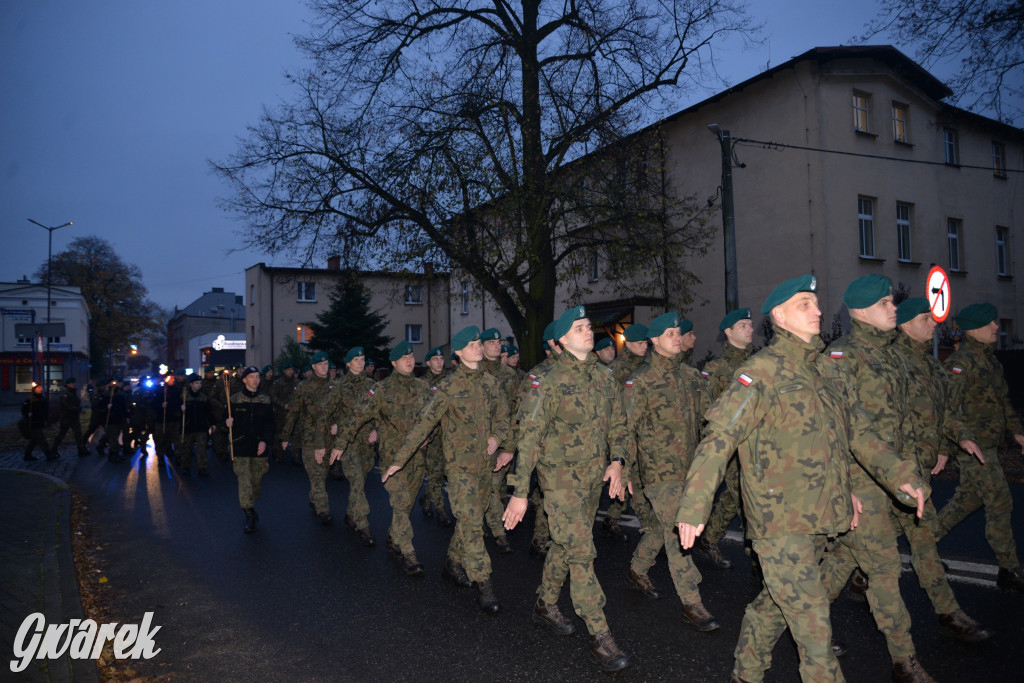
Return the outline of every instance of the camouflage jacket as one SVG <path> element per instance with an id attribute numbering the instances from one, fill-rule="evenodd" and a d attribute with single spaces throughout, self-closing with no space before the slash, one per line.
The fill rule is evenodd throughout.
<path id="1" fill-rule="evenodd" d="M 343 451 L 366 422 L 374 421 L 377 425 L 381 469 L 386 470 L 393 462 L 393 454 L 401 444 L 406 434 L 413 430 L 420 412 L 431 398 L 430 386 L 423 380 L 411 375 L 405 376 L 393 371 L 388 377 L 368 388 L 363 399 L 357 403 L 351 419 L 340 425 L 333 447 Z"/>
<path id="2" fill-rule="evenodd" d="M 490 361 L 485 358 L 481 362 L 481 366 L 486 372 L 497 380 L 501 389 L 505 392 L 506 401 L 512 411 L 518 408 L 518 391 L 522 378 L 520 375 L 516 374 L 514 370 L 502 364 L 500 360 Z"/>
<path id="3" fill-rule="evenodd" d="M 995 345 L 981 343 L 965 334 L 958 350 L 949 356 L 945 363 L 950 373 L 951 387 L 955 412 L 972 432 L 979 447 L 985 449 L 998 447 L 1003 444 L 1008 436 L 1024 433 L 1020 418 L 1012 407 L 1002 365 L 995 355 Z"/>
<path id="4" fill-rule="evenodd" d="M 629 351 L 628 348 L 624 348 L 623 353 L 615 358 L 607 367 L 612 373 L 617 386 L 621 388 L 625 385 L 626 380 L 644 363 L 646 356 L 638 356 Z"/>
<path id="5" fill-rule="evenodd" d="M 184 403 L 185 407 L 184 424 L 184 429 L 186 433 L 200 432 L 207 431 L 213 423 L 213 414 L 209 397 L 201 390 L 195 393 L 187 386 L 184 391 L 185 396 Z"/>
<path id="6" fill-rule="evenodd" d="M 646 486 L 652 483 L 667 481 L 684 481 L 695 449 L 700 440 L 703 416 L 711 403 L 708 387 L 698 371 L 682 362 L 681 354 L 669 359 L 656 352 L 651 354 L 649 362 L 640 367 L 626 382 L 623 396 L 629 437 L 635 441 L 636 463 L 642 483 Z"/>
<path id="7" fill-rule="evenodd" d="M 280 417 L 285 416 L 289 408 L 289 404 L 296 389 L 298 383 L 296 379 L 283 374 L 274 381 L 273 385 L 269 388 L 268 392 L 271 397 L 276 413 Z"/>
<path id="8" fill-rule="evenodd" d="M 461 364 L 439 383 L 429 388 L 433 395 L 417 416 L 415 425 L 395 452 L 393 464 L 404 467 L 439 423 L 447 473 L 455 471 L 478 473 L 492 469 L 494 457 L 487 454 L 487 439 L 494 437 L 500 445 L 507 437 L 509 426 L 509 413 L 504 394 L 496 381 L 481 368 L 474 370 Z"/>
<path id="9" fill-rule="evenodd" d="M 528 496 L 532 471 L 536 468 L 542 487 L 546 489 L 571 489 L 590 486 L 592 477 L 600 477 L 609 462 L 610 447 L 625 459 L 627 434 L 619 387 L 615 383 L 611 370 L 598 362 L 595 353 L 590 353 L 582 362 L 569 352 L 563 352 L 547 371 L 531 380 L 530 389 L 522 401 L 519 416 L 519 459 L 514 473 L 509 474 L 508 483 L 514 487 L 516 497 Z M 629 466 L 628 459 L 622 475 L 628 478 Z"/>
<path id="10" fill-rule="evenodd" d="M 207 395 L 211 403 L 211 408 L 214 414 L 218 415 L 224 410 L 227 399 L 226 383 L 223 378 L 225 376 L 221 375 L 212 380 L 203 379 L 202 384 L 201 391 Z"/>
<path id="11" fill-rule="evenodd" d="M 930 344 L 918 342 L 900 332 L 894 345 L 896 351 L 902 358 L 907 372 L 908 392 L 907 416 L 911 423 L 915 436 L 917 462 L 923 473 L 929 472 L 935 465 L 945 438 L 957 444 L 966 439 L 973 439 L 973 435 L 963 424 L 959 417 L 949 406 L 949 376 L 942 364 L 931 353 Z"/>
<path id="12" fill-rule="evenodd" d="M 676 521 L 696 525 L 707 521 L 714 497 L 729 458 L 737 450 L 741 474 L 741 493 L 749 538 L 768 538 L 799 534 L 839 534 L 849 530 L 852 517 L 849 453 L 851 449 L 892 492 L 903 483 L 921 481 L 915 463 L 902 461 L 872 429 L 865 413 L 849 401 L 848 390 L 840 379 L 836 365 L 820 354 L 823 345 L 817 336 L 810 345 L 780 327 L 775 329 L 775 341 L 743 363 L 736 377 L 707 412 L 706 436 L 697 447 Z"/>
<path id="13" fill-rule="evenodd" d="M 59 417 L 62 422 L 72 422 L 79 419 L 81 412 L 81 400 L 77 391 L 66 386 L 59 399 Z"/>
<path id="14" fill-rule="evenodd" d="M 231 436 L 233 457 L 267 457 L 271 450 L 271 446 L 274 435 L 274 412 L 271 398 L 263 392 L 250 392 L 247 388 L 230 396 L 230 405 L 232 421 Z M 261 442 L 265 444 L 264 452 L 258 455 L 258 447 Z M 222 409 L 221 419 L 227 419 L 227 406 Z"/>
<path id="15" fill-rule="evenodd" d="M 326 449 L 330 436 L 330 424 L 320 419 L 321 407 L 336 390 L 334 384 L 338 380 L 330 380 L 326 377 L 321 378 L 314 373 L 310 378 L 301 382 L 291 398 L 287 415 L 279 436 L 280 440 L 288 440 L 294 429 L 298 429 L 302 449 Z"/>
<path id="16" fill-rule="evenodd" d="M 518 447 L 519 431 L 519 409 L 523 400 L 529 393 L 531 389 L 532 382 L 547 372 L 557 362 L 557 356 L 550 356 L 536 365 L 530 372 L 523 375 L 517 375 L 519 379 L 515 402 L 515 409 L 510 411 L 510 426 L 509 435 L 501 447 L 501 451 L 515 453 Z"/>
<path id="17" fill-rule="evenodd" d="M 753 345 L 748 345 L 741 349 L 733 345 L 727 340 L 723 345 L 722 357 L 708 361 L 701 373 L 707 380 L 712 400 L 715 400 L 732 381 L 738 368 L 750 357 L 753 351 Z"/>

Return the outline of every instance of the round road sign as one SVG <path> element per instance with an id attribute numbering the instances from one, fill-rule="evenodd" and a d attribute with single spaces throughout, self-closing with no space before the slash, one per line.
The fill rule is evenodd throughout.
<path id="1" fill-rule="evenodd" d="M 950 309 L 950 287 L 948 275 L 941 266 L 933 266 L 928 273 L 926 284 L 926 292 L 933 318 L 940 323 L 946 320 Z"/>

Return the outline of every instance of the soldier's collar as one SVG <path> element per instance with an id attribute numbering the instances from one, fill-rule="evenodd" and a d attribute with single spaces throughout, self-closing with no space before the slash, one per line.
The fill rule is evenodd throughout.
<path id="1" fill-rule="evenodd" d="M 896 336 L 896 329 L 885 331 L 872 325 L 856 320 L 852 320 L 852 327 L 851 334 L 877 346 L 884 346 L 894 341 Z"/>

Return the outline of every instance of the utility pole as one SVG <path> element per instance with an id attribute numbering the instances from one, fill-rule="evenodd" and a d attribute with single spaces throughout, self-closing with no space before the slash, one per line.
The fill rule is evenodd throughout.
<path id="1" fill-rule="evenodd" d="M 723 230 L 725 258 L 725 312 L 733 311 L 739 307 L 738 294 L 738 278 L 737 271 L 735 221 L 732 176 L 732 140 L 728 130 L 722 130 L 718 124 L 711 124 L 707 127 L 719 140 L 721 151 L 721 179 Z"/>
<path id="2" fill-rule="evenodd" d="M 52 240 L 53 232 L 67 226 L 73 225 L 73 221 L 69 221 L 62 225 L 54 227 L 48 227 L 28 217 L 28 221 L 48 231 L 48 259 L 47 282 L 47 324 L 51 324 L 52 256 Z M 47 335 L 46 350 L 46 357 L 44 365 L 45 369 L 44 393 L 48 403 L 50 386 L 50 341 L 51 337 Z"/>

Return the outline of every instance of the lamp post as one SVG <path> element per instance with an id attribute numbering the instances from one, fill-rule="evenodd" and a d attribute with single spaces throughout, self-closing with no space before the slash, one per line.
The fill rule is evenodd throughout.
<path id="1" fill-rule="evenodd" d="M 738 308 L 738 286 L 736 248 L 735 219 L 732 178 L 732 140 L 728 130 L 722 130 L 718 124 L 709 124 L 708 129 L 718 138 L 721 149 L 721 160 L 722 170 L 721 175 L 723 230 L 725 254 L 725 311 L 729 312 Z"/>
<path id="2" fill-rule="evenodd" d="M 48 259 L 47 282 L 47 324 L 51 323 L 51 312 L 52 268 L 52 240 L 53 232 L 64 227 L 73 225 L 73 221 L 69 221 L 62 225 L 54 227 L 48 227 L 28 217 L 28 221 L 48 231 Z M 50 383 L 49 371 L 50 349 L 50 336 L 47 336 L 46 350 L 45 375 L 45 386 L 44 391 L 48 402 Z"/>

